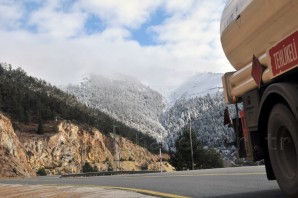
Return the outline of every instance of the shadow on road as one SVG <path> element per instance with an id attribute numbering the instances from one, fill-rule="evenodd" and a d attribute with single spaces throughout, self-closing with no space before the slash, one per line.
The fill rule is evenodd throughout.
<path id="1" fill-rule="evenodd" d="M 280 198 L 287 197 L 278 189 L 274 190 L 272 190 L 262 191 L 255 192 L 243 193 L 235 194 L 219 196 L 218 197 L 219 198 L 240 198 L 238 197 L 245 198 Z M 213 197 L 213 198 L 217 198 L 217 197 Z"/>

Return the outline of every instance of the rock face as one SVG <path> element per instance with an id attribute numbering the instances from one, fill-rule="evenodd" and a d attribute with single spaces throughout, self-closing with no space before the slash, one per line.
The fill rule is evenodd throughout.
<path id="1" fill-rule="evenodd" d="M 0 176 L 4 177 L 27 176 L 34 176 L 35 174 L 28 162 L 28 160 L 24 149 L 18 138 L 14 132 L 12 125 L 9 119 L 4 116 L 0 114 L 0 167 L 1 165 L 0 172 Z"/>
<path id="2" fill-rule="evenodd" d="M 44 168 L 48 174 L 78 173 L 82 171 L 83 166 L 87 161 L 92 167 L 96 167 L 99 171 L 116 170 L 140 170 L 144 169 L 153 170 L 160 170 L 159 160 L 159 156 L 151 153 L 144 148 L 134 144 L 129 140 L 122 137 L 110 135 L 113 137 L 106 136 L 96 129 L 90 129 L 85 127 L 81 127 L 75 124 L 65 121 L 61 121 L 57 127 L 57 133 L 51 134 L 48 133 L 41 135 L 19 131 L 15 134 L 9 120 L 1 114 L 0 121 L 0 155 L 0 162 L 4 164 L 13 164 L 13 166 L 9 166 L 5 169 L 1 168 L 0 176 L 33 176 L 38 169 Z M 166 162 L 162 165 L 164 170 L 170 171 L 174 168 Z M 8 167 L 13 167 L 10 171 Z"/>

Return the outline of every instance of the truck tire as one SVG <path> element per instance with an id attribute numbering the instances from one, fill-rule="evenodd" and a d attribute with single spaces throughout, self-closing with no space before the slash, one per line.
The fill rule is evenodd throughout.
<path id="1" fill-rule="evenodd" d="M 277 180 L 278 184 L 283 192 L 289 196 L 298 197 L 298 156 L 297 158 L 298 150 L 298 121 L 294 117 L 291 111 L 286 105 L 282 104 L 276 104 L 273 108 L 270 114 L 268 124 L 268 146 L 269 154 L 272 165 L 273 170 Z"/>

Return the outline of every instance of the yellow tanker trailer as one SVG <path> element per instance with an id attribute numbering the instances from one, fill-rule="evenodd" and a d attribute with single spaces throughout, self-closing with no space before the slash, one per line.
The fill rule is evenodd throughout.
<path id="1" fill-rule="evenodd" d="M 223 12 L 221 22 L 221 41 L 223 49 L 227 58 L 236 71 L 225 73 L 222 79 L 223 83 L 226 102 L 230 104 L 235 104 L 238 110 L 238 103 L 242 103 L 243 107 L 237 116 L 233 123 L 236 133 L 238 149 L 241 157 L 245 157 L 255 161 L 264 159 L 266 167 L 267 175 L 268 179 L 276 179 L 281 189 L 288 195 L 298 197 L 298 76 L 298 0 L 229 0 Z"/>

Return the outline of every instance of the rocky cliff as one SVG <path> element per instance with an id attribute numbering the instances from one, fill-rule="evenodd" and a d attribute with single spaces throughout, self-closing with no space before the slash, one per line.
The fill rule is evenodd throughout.
<path id="1" fill-rule="evenodd" d="M 9 119 L 4 116 L 0 114 L 0 165 L 1 167 L 0 172 L 0 176 L 4 177 L 15 176 L 33 176 L 35 175 L 35 171 L 33 171 L 29 163 L 28 164 L 28 159 L 26 155 L 24 147 L 23 147 L 18 138 L 14 132 L 12 125 Z"/>
<path id="2" fill-rule="evenodd" d="M 5 168 L 1 168 L 0 176 L 34 176 L 36 171 L 41 168 L 44 168 L 48 174 L 78 173 L 82 171 L 83 165 L 87 162 L 100 171 L 113 170 L 140 170 L 144 169 L 153 170 L 159 170 L 159 156 L 151 153 L 141 146 L 133 144 L 131 141 L 117 135 L 105 136 L 101 132 L 94 128 L 83 127 L 73 123 L 65 121 L 61 121 L 57 124 L 55 133 L 47 133 L 43 135 L 22 131 L 22 127 L 14 132 L 10 120 L 4 116 L 0 114 L 0 165 Z M 163 162 L 163 169 L 169 171 L 174 170 L 169 163 Z"/>

